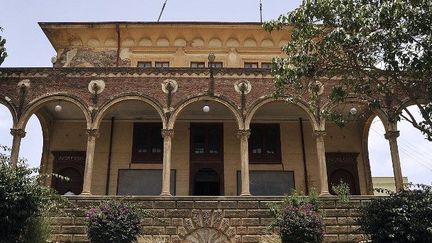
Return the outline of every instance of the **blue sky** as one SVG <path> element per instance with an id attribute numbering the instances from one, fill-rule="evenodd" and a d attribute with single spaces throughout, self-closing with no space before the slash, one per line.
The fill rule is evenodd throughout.
<path id="1" fill-rule="evenodd" d="M 6 0 L 1 3 L 0 25 L 5 29 L 1 35 L 7 39 L 7 48 L 9 56 L 3 64 L 2 67 L 30 67 L 51 66 L 50 59 L 56 53 L 38 25 L 38 22 L 87 21 L 157 21 L 164 0 L 125 0 L 121 1 L 103 0 Z M 259 0 L 181 0 L 169 0 L 161 20 L 162 21 L 259 21 Z M 418 183 L 432 183 L 432 143 L 426 141 L 419 132 L 403 122 L 400 124 L 401 136 L 399 142 L 403 176 L 408 176 L 410 181 Z M 393 176 L 388 143 L 383 136 L 384 130 L 379 121 L 374 123 L 370 132 L 369 147 L 371 166 L 373 176 Z M 42 137 L 39 123 L 36 117 L 32 117 L 27 126 L 27 135 L 22 143 L 21 156 L 29 159 L 29 163 L 33 166 L 38 166 L 40 161 L 40 153 L 42 146 Z M 263 0 L 263 20 L 270 20 L 293 9 L 300 4 L 300 0 Z M 9 133 L 12 123 L 10 115 L 5 107 L 0 105 L 0 144 L 11 145 L 12 137 Z"/>

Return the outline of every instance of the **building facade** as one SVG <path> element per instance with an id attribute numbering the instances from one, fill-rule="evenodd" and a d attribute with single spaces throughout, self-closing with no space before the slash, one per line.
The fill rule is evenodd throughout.
<path id="1" fill-rule="evenodd" d="M 290 193 L 293 189 L 307 193 L 314 189 L 323 194 L 329 194 L 331 185 L 343 180 L 349 184 L 352 194 L 373 194 L 367 147 L 368 134 L 372 119 L 377 115 L 383 120 L 392 153 L 396 184 L 402 182 L 397 148 L 397 130 L 378 112 L 356 117 L 343 128 L 316 115 L 310 108 L 309 95 L 298 93 L 309 91 L 288 90 L 285 96 L 274 98 L 272 76 L 270 70 L 272 57 L 284 55 L 280 48 L 290 40 L 290 29 L 271 33 L 265 32 L 259 23 L 149 23 L 117 22 L 113 23 L 39 23 L 57 53 L 52 68 L 2 68 L 0 75 L 1 102 L 9 108 L 14 118 L 12 162 L 16 163 L 19 153 L 20 141 L 25 135 L 26 123 L 31 115 L 36 114 L 42 125 L 44 141 L 41 168 L 43 172 L 54 173 L 69 177 L 71 181 L 63 181 L 54 178 L 46 182 L 63 194 L 67 192 L 89 195 L 236 196 L 275 196 Z M 332 107 L 327 97 L 335 80 L 321 79 L 323 108 L 348 112 L 353 109 L 361 111 L 366 109 L 363 103 L 354 99 L 342 105 Z M 294 93 L 303 99 L 290 99 Z"/>

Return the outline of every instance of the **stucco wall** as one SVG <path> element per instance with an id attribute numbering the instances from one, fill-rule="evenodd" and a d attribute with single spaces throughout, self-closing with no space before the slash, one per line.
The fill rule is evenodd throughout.
<path id="1" fill-rule="evenodd" d="M 299 121 L 280 122 L 280 131 L 282 160 L 282 164 L 250 164 L 250 170 L 294 171 L 295 189 L 305 192 L 304 166 L 303 161 L 300 127 Z M 113 140 L 109 186 L 109 195 L 117 194 L 118 169 L 162 169 L 162 163 L 156 164 L 131 163 L 132 151 L 133 121 L 115 121 Z M 326 140 L 326 152 L 357 152 L 361 154 L 357 157 L 360 187 L 361 194 L 366 194 L 364 167 L 361 151 L 361 135 L 355 123 L 344 128 L 339 128 L 332 124 L 328 124 Z M 175 134 L 172 144 L 172 169 L 176 170 L 176 192 L 179 197 L 189 195 L 189 169 L 189 140 L 189 122 L 182 121 L 175 124 Z M 237 181 L 236 174 L 240 169 L 240 141 L 237 137 L 237 126 L 235 122 L 224 122 L 224 190 L 226 196 L 237 196 Z M 50 151 L 85 151 L 87 139 L 84 122 L 72 122 L 58 121 L 53 124 L 51 132 L 51 146 Z M 99 131 L 99 136 L 97 140 L 92 181 L 92 193 L 96 195 L 104 195 L 106 186 L 110 132 L 110 122 L 103 122 Z M 312 134 L 312 129 L 308 121 L 303 121 L 307 168 L 309 188 L 319 188 L 318 165 L 316 150 L 315 139 Z M 52 169 L 54 159 L 51 154 L 48 169 Z"/>

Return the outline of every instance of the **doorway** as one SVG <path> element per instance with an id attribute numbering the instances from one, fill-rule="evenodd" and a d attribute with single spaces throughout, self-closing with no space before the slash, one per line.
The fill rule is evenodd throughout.
<path id="1" fill-rule="evenodd" d="M 203 196 L 216 196 L 223 195 L 223 176 L 223 123 L 191 123 L 190 126 L 190 195 Z"/>

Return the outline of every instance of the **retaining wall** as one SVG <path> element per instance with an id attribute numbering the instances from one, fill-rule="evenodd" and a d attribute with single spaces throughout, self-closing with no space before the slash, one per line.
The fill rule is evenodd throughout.
<path id="1" fill-rule="evenodd" d="M 268 208 L 268 203 L 281 201 L 283 197 L 121 197 L 122 199 L 135 203 L 141 208 L 146 209 L 159 218 L 158 220 L 151 218 L 142 218 L 142 224 L 144 235 L 139 242 L 156 242 L 155 238 L 164 239 L 169 242 L 264 242 L 262 236 L 269 233 L 268 227 L 273 219 Z M 363 235 L 358 230 L 355 220 L 358 215 L 358 206 L 362 203 L 371 199 L 371 196 L 353 196 L 349 202 L 345 203 L 338 201 L 336 197 L 320 197 L 320 202 L 325 224 L 325 242 L 358 242 L 363 240 Z M 91 197 L 71 196 L 70 201 L 79 207 L 71 212 L 76 216 L 58 217 L 52 218 L 52 241 L 57 242 L 87 242 L 85 212 L 91 205 L 96 205 L 102 200 L 113 199 L 117 197 Z M 200 241 L 199 238 L 207 238 L 209 241 Z"/>

